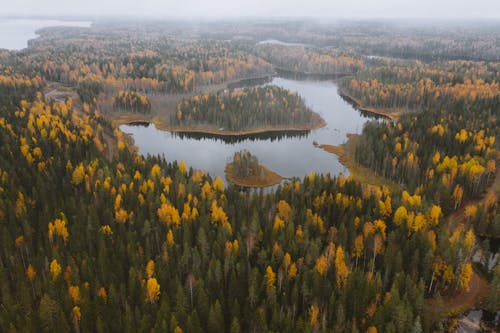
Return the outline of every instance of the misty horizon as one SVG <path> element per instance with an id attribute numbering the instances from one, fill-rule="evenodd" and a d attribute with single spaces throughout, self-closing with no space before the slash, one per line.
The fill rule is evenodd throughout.
<path id="1" fill-rule="evenodd" d="M 118 0 L 102 1 L 94 0 L 69 2 L 60 0 L 50 0 L 42 2 L 30 0 L 20 0 L 15 2 L 4 4 L 0 16 L 23 17 L 39 17 L 100 18 L 98 17 L 149 19 L 237 19 L 274 18 L 278 19 L 295 18 L 340 19 L 396 19 L 401 18 L 415 19 L 478 20 L 482 19 L 495 20 L 500 19 L 500 2 L 493 0 L 478 0 L 474 2 L 445 0 L 441 1 L 424 0 L 417 2 L 412 1 L 382 0 L 377 1 L 359 0 L 354 0 L 347 3 L 336 1 L 312 0 L 306 3 L 296 0 L 277 0 L 273 1 L 257 0 L 250 2 L 246 1 L 214 0 L 201 2 L 194 0 L 186 0 L 181 3 L 170 0 L 144 0 L 138 5 L 134 0 Z"/>

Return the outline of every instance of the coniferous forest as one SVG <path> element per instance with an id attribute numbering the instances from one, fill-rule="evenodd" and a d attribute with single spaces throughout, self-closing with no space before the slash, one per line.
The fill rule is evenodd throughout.
<path id="1" fill-rule="evenodd" d="M 500 269 L 497 261 L 489 268 L 487 256 L 500 237 L 498 170 L 500 133 L 499 45 L 500 25 L 460 36 L 445 29 L 434 32 L 443 39 L 433 47 L 426 42 L 426 28 L 409 31 L 397 26 L 372 28 L 353 22 L 350 27 L 316 25 L 297 31 L 294 24 L 279 21 L 237 25 L 204 22 L 195 28 L 186 23 L 144 23 L 144 31 L 127 22 L 96 22 L 90 28 L 47 28 L 22 51 L 0 50 L 0 332 L 442 332 L 454 330 L 454 316 L 475 306 L 493 315 L 500 310 Z M 208 124 L 230 130 L 309 123 L 313 113 L 298 94 L 273 85 L 223 91 L 231 81 L 274 75 L 277 68 L 298 72 L 348 75 L 338 79 L 339 92 L 360 108 L 388 115 L 391 119 L 369 121 L 357 138 L 351 158 L 358 168 L 383 178 L 383 184 L 370 184 L 355 176 L 308 173 L 265 191 L 244 190 L 182 162 L 140 153 L 129 136 L 120 130 L 113 112 L 164 118 L 179 126 Z M 266 36 L 306 45 L 255 44 Z M 453 301 L 477 290 L 478 298 L 456 306 Z M 259 165 L 247 151 L 236 159 Z M 207 31 L 200 36 L 192 31 Z"/>

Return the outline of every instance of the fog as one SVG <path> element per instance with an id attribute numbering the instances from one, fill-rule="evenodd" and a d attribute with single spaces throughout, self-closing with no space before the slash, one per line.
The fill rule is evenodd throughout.
<path id="1" fill-rule="evenodd" d="M 357 18 L 447 18 L 451 19 L 462 18 L 472 19 L 485 18 L 500 18 L 500 0 L 342 0 L 193 0 L 54 0 L 16 0 L 14 1 L 3 1 L 0 11 L 0 15 L 24 15 L 29 16 L 36 15 L 107 16 L 129 16 L 197 18 L 240 17 L 308 17 Z"/>

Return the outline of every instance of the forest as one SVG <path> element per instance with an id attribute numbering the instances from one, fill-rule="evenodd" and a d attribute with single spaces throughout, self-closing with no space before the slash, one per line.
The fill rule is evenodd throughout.
<path id="1" fill-rule="evenodd" d="M 430 47 L 425 37 L 428 30 L 388 32 L 379 26 L 297 26 L 292 22 L 276 28 L 276 23 L 225 25 L 202 23 L 197 27 L 150 24 L 141 33 L 133 24 L 97 22 L 92 28 L 48 28 L 23 51 L 0 51 L 0 332 L 443 332 L 453 330 L 447 300 L 470 289 L 472 279 L 484 279 L 490 288 L 480 307 L 492 313 L 499 311 L 500 269 L 472 261 L 479 244 L 500 238 L 499 199 L 496 189 L 500 133 L 499 54 L 490 40 L 500 34 L 486 30 L 474 43 L 469 33 L 460 38 L 440 31 L 440 47 Z M 299 95 L 274 86 L 201 93 L 202 88 L 245 78 L 265 76 L 282 67 L 296 71 L 350 74 L 338 82 L 340 91 L 356 100 L 359 105 L 376 109 L 404 109 L 398 120 L 372 121 L 362 130 L 353 158 L 362 167 L 385 178 L 386 184 L 378 187 L 350 177 L 312 173 L 280 183 L 273 191 L 247 191 L 166 156 L 140 155 L 129 138 L 102 109 L 102 98 L 114 98 L 113 106 L 124 112 L 157 114 L 152 99 L 167 95 L 179 98 L 171 120 L 187 125 L 203 123 L 235 130 L 266 125 L 285 126 L 310 122 L 312 114 Z M 291 38 L 296 34 L 295 43 L 311 41 L 315 46 L 255 46 L 252 40 L 260 36 Z M 48 96 L 48 85 L 68 86 L 76 94 L 60 100 Z M 385 56 L 397 55 L 406 59 L 369 58 L 360 48 Z M 195 32 L 205 24 L 212 28 L 196 36 Z M 234 42 L 225 41 L 229 33 L 240 37 Z M 348 31 L 342 35 L 331 35 L 330 31 Z"/>
<path id="2" fill-rule="evenodd" d="M 218 128 L 223 128 L 233 131 L 257 128 L 293 128 L 297 126 L 314 126 L 313 112 L 306 106 L 302 98 L 297 94 L 277 86 L 267 86 L 263 87 L 238 89 L 214 94 L 197 95 L 179 102 L 175 118 L 171 122 L 180 126 L 192 127 L 206 124 Z"/>

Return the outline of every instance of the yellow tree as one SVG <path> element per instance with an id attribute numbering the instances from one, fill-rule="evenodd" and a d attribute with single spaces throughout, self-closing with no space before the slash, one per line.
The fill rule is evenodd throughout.
<path id="1" fill-rule="evenodd" d="M 176 226 L 180 225 L 180 216 L 178 210 L 173 206 L 169 203 L 167 202 L 162 204 L 160 208 L 158 208 L 157 213 L 160 220 L 170 226 L 172 224 L 176 225 Z"/>
<path id="2" fill-rule="evenodd" d="M 297 265 L 294 263 L 292 263 L 288 271 L 288 279 L 291 280 L 295 278 L 297 274 Z"/>
<path id="3" fill-rule="evenodd" d="M 278 213 L 281 219 L 282 219 L 285 221 L 289 221 L 290 219 L 292 210 L 290 206 L 286 201 L 282 200 L 280 200 L 277 205 Z"/>
<path id="4" fill-rule="evenodd" d="M 359 234 L 355 239 L 354 244 L 354 249 L 353 254 L 355 257 L 356 258 L 355 267 L 357 270 L 358 259 L 363 255 L 364 249 L 364 242 L 363 235 Z"/>
<path id="5" fill-rule="evenodd" d="M 399 226 L 403 223 L 406 222 L 408 215 L 407 209 L 403 206 L 399 206 L 401 207 L 397 208 L 394 214 L 393 222 L 398 226 Z"/>
<path id="6" fill-rule="evenodd" d="M 473 271 L 472 272 L 472 267 L 470 262 L 466 262 L 468 263 L 463 264 L 461 268 L 461 271 L 459 281 L 459 285 L 462 290 L 466 290 L 467 291 L 469 290 L 469 286 Z"/>
<path id="7" fill-rule="evenodd" d="M 341 246 L 338 246 L 336 251 L 335 258 L 335 266 L 336 272 L 337 286 L 340 288 L 344 286 L 347 281 L 347 278 L 349 274 L 349 270 L 345 262 L 345 257 L 343 249 Z"/>
<path id="8" fill-rule="evenodd" d="M 26 270 L 26 277 L 31 284 L 34 280 L 36 276 L 36 271 L 32 265 L 30 264 L 29 264 Z"/>
<path id="9" fill-rule="evenodd" d="M 179 164 L 179 170 L 180 170 L 182 174 L 186 175 L 186 165 L 184 161 L 182 159 Z"/>
<path id="10" fill-rule="evenodd" d="M 69 286 L 68 289 L 68 293 L 70 297 L 74 304 L 78 304 L 80 301 L 80 291 L 78 286 Z"/>
<path id="11" fill-rule="evenodd" d="M 467 205 L 465 208 L 464 214 L 467 219 L 468 222 L 473 218 L 476 216 L 477 210 L 477 206 L 476 206 L 472 204 L 471 205 Z"/>
<path id="12" fill-rule="evenodd" d="M 314 327 L 315 326 L 317 325 L 318 321 L 319 309 L 317 305 L 316 304 L 312 304 L 314 305 L 311 305 L 308 312 L 309 312 L 310 321 L 310 325 Z"/>
<path id="13" fill-rule="evenodd" d="M 160 293 L 160 286 L 156 279 L 154 278 L 148 278 L 146 285 L 146 302 L 150 303 L 154 303 L 158 301 Z"/>
<path id="14" fill-rule="evenodd" d="M 151 169 L 151 176 L 152 178 L 156 178 L 160 176 L 161 172 L 161 169 L 159 165 L 158 164 L 154 164 L 152 168 Z"/>
<path id="15" fill-rule="evenodd" d="M 166 241 L 168 246 L 173 246 L 175 243 L 175 239 L 173 233 L 171 229 L 169 229 L 169 231 L 167 233 L 166 237 Z"/>
<path id="16" fill-rule="evenodd" d="M 269 293 L 274 286 L 276 279 L 276 275 L 273 270 L 271 266 L 267 266 L 266 271 L 265 277 L 266 279 L 266 289 L 268 293 Z"/>
<path id="17" fill-rule="evenodd" d="M 455 202 L 454 207 L 455 210 L 459 207 L 462 201 L 463 195 L 463 189 L 460 185 L 456 185 L 453 192 L 452 197 L 453 198 Z"/>
<path id="18" fill-rule="evenodd" d="M 85 169 L 82 163 L 80 163 L 74 170 L 72 174 L 72 182 L 74 185 L 78 185 L 82 183 L 85 177 Z"/>
<path id="19" fill-rule="evenodd" d="M 61 267 L 58 263 L 56 259 L 53 259 L 51 263 L 50 264 L 50 270 L 53 282 L 54 281 L 55 281 L 61 273 Z"/>
<path id="20" fill-rule="evenodd" d="M 214 190 L 221 192 L 224 190 L 224 181 L 220 178 L 222 177 L 217 176 L 214 181 L 212 186 Z"/>
<path id="21" fill-rule="evenodd" d="M 155 264 L 153 260 L 149 260 L 146 266 L 146 274 L 147 278 L 151 278 L 153 276 L 155 268 Z"/>
<path id="22" fill-rule="evenodd" d="M 322 276 L 324 276 L 328 268 L 328 262 L 325 256 L 324 255 L 320 255 L 316 260 L 315 268 L 318 273 Z"/>
<path id="23" fill-rule="evenodd" d="M 291 257 L 289 253 L 287 252 L 286 252 L 283 258 L 283 264 L 285 267 L 285 272 L 289 271 L 288 270 L 289 265 L 290 267 L 291 261 Z"/>
<path id="24" fill-rule="evenodd" d="M 466 232 L 464 240 L 464 244 L 466 248 L 467 252 L 470 252 L 474 243 L 475 239 L 474 233 L 472 229 L 470 229 Z"/>
<path id="25" fill-rule="evenodd" d="M 439 224 L 439 220 L 442 214 L 442 211 L 440 206 L 438 205 L 433 205 L 430 210 L 429 213 L 430 220 L 434 225 L 438 225 Z"/>

